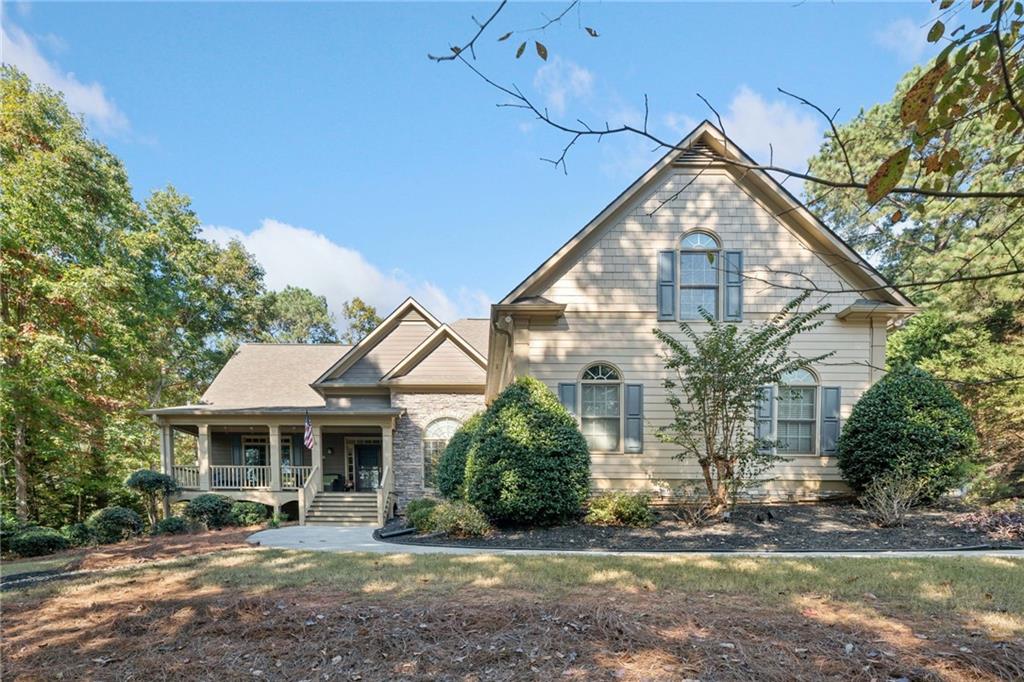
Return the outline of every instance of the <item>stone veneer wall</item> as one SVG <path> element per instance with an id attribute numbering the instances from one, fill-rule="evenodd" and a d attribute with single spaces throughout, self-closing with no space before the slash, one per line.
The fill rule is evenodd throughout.
<path id="1" fill-rule="evenodd" d="M 400 510 L 408 501 L 424 494 L 423 475 L 422 430 L 435 419 L 447 417 L 463 422 L 472 415 L 484 409 L 484 399 L 482 393 L 394 393 L 392 395 L 392 406 L 405 409 L 406 413 L 401 416 L 396 427 L 393 446 L 393 456 L 396 491 Z"/>

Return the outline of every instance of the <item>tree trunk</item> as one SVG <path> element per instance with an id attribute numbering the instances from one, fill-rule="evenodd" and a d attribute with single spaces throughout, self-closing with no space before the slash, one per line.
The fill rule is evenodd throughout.
<path id="1" fill-rule="evenodd" d="M 169 518 L 171 515 L 171 509 L 169 495 L 165 493 L 162 497 L 162 506 L 163 518 Z"/>
<path id="2" fill-rule="evenodd" d="M 18 414 L 15 419 L 14 451 L 13 455 L 15 466 L 15 486 L 16 516 L 21 521 L 26 523 L 29 519 L 29 494 L 28 451 L 26 443 L 26 431 L 24 417 Z"/>

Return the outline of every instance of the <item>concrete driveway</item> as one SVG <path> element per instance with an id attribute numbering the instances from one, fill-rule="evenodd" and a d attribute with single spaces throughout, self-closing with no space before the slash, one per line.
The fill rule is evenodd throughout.
<path id="1" fill-rule="evenodd" d="M 375 526 L 354 526 L 344 527 L 308 525 L 264 530 L 249 536 L 248 541 L 262 547 L 319 551 L 354 552 L 369 552 L 403 554 L 557 554 L 566 553 L 621 556 L 704 556 L 725 554 L 733 556 L 780 557 L 798 558 L 817 557 L 884 557 L 991 556 L 1024 558 L 1024 550 L 966 550 L 894 552 L 890 551 L 864 552 L 784 552 L 762 551 L 702 552 L 633 552 L 562 550 L 525 550 L 406 545 L 378 541 L 372 537 Z"/>

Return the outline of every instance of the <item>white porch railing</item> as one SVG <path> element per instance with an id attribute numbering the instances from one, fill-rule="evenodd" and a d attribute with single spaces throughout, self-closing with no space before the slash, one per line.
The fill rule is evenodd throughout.
<path id="1" fill-rule="evenodd" d="M 390 516 L 392 505 L 392 501 L 394 494 L 394 480 L 392 471 L 389 465 L 384 468 L 379 487 L 377 489 L 377 514 L 379 526 L 383 527 Z"/>
<path id="2" fill-rule="evenodd" d="M 281 471 L 282 477 L 282 488 L 287 489 L 298 489 L 303 487 L 311 474 L 313 466 L 294 466 L 282 465 Z"/>
<path id="3" fill-rule="evenodd" d="M 319 467 L 314 465 L 310 469 L 301 487 L 298 488 L 298 501 L 299 521 L 300 525 L 305 525 L 306 521 L 306 515 L 316 496 L 316 490 L 319 471 Z"/>
<path id="4" fill-rule="evenodd" d="M 187 489 L 199 489 L 199 467 L 194 465 L 173 465 L 172 470 L 172 475 L 180 488 Z"/>
<path id="5" fill-rule="evenodd" d="M 210 465 L 211 489 L 257 489 L 270 487 L 270 466 L 224 465 Z"/>

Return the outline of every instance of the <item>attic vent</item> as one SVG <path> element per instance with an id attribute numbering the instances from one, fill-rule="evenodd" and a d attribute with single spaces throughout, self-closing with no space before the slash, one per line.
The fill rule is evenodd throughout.
<path id="1" fill-rule="evenodd" d="M 697 141 L 688 148 L 677 156 L 674 163 L 686 163 L 707 162 L 709 159 L 708 154 L 714 153 L 706 143 L 702 141 Z"/>

